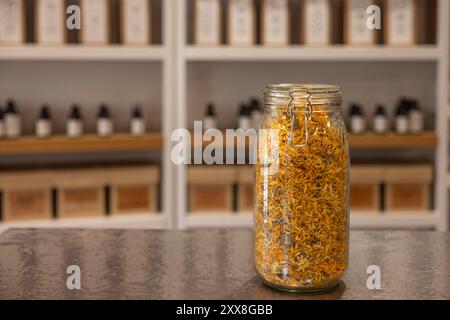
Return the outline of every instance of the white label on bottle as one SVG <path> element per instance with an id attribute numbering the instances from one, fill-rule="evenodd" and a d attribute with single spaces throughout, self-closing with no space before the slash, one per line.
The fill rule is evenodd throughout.
<path id="1" fill-rule="evenodd" d="M 405 134 L 409 131 L 409 127 L 408 118 L 407 116 L 397 116 L 396 119 L 396 129 L 399 134 Z"/>
<path id="2" fill-rule="evenodd" d="M 143 119 L 137 119 L 135 118 L 131 120 L 131 134 L 134 136 L 141 136 L 145 134 L 146 128 L 145 123 Z"/>
<path id="3" fill-rule="evenodd" d="M 316 45 L 326 45 L 330 43 L 331 34 L 330 27 L 331 14 L 330 13 L 330 4 L 329 0 L 305 0 L 304 5 L 304 27 L 305 25 L 304 36 L 305 44 Z"/>
<path id="4" fill-rule="evenodd" d="M 0 121 L 0 138 L 2 138 L 5 134 L 4 122 L 1 120 Z"/>
<path id="5" fill-rule="evenodd" d="M 366 123 L 364 117 L 358 116 L 352 116 L 351 119 L 351 129 L 352 133 L 357 134 L 363 133 L 365 131 L 366 127 Z"/>
<path id="6" fill-rule="evenodd" d="M 374 131 L 379 134 L 384 133 L 388 130 L 387 122 L 387 118 L 385 116 L 381 116 L 379 115 L 374 117 Z"/>
<path id="7" fill-rule="evenodd" d="M 370 30 L 367 26 L 367 20 L 369 17 L 367 13 L 367 8 L 374 3 L 372 0 L 347 0 L 348 6 L 347 20 L 348 44 L 374 44 L 375 40 L 375 35 L 374 30 Z"/>
<path id="8" fill-rule="evenodd" d="M 251 128 L 251 118 L 247 116 L 240 116 L 239 119 L 239 128 L 242 129 L 247 130 Z"/>
<path id="9" fill-rule="evenodd" d="M 15 114 L 6 114 L 5 117 L 5 128 L 6 136 L 10 138 L 15 138 L 21 135 L 21 124 L 19 116 Z"/>
<path id="10" fill-rule="evenodd" d="M 289 41 L 289 15 L 288 0 L 263 0 L 263 18 L 262 16 L 263 23 L 263 33 L 262 37 L 263 39 L 263 43 L 267 45 L 288 45 Z"/>
<path id="11" fill-rule="evenodd" d="M 148 0 L 122 0 L 123 16 L 123 27 L 124 43 L 129 44 L 148 44 L 149 40 L 150 25 L 149 10 L 149 4 Z"/>
<path id="12" fill-rule="evenodd" d="M 82 36 L 82 42 L 89 44 L 106 44 L 108 41 L 108 6 L 106 0 L 82 0 L 82 28 L 81 32 Z"/>
<path id="13" fill-rule="evenodd" d="M 412 110 L 409 114 L 409 128 L 411 132 L 415 133 L 419 133 L 423 131 L 424 129 L 424 122 L 423 113 L 420 111 L 416 110 Z"/>
<path id="14" fill-rule="evenodd" d="M 51 123 L 49 120 L 43 119 L 38 119 L 36 123 L 36 136 L 39 138 L 43 138 L 48 137 L 51 133 Z"/>
<path id="15" fill-rule="evenodd" d="M 217 122 L 216 117 L 206 116 L 205 116 L 203 120 L 203 126 L 204 130 L 213 129 L 217 129 Z"/>
<path id="16" fill-rule="evenodd" d="M 256 110 L 251 112 L 251 127 L 256 130 L 260 128 L 262 116 L 262 112 L 258 110 Z"/>
<path id="17" fill-rule="evenodd" d="M 229 34 L 228 36 L 230 45 L 250 45 L 254 43 L 255 33 L 255 15 L 253 3 L 253 0 L 230 0 L 228 10 L 229 8 L 229 14 L 228 29 Z"/>
<path id="18" fill-rule="evenodd" d="M 216 45 L 220 44 L 220 0 L 195 0 L 195 43 L 202 45 Z"/>
<path id="19" fill-rule="evenodd" d="M 23 22 L 24 15 L 23 0 L 0 0 L 0 43 L 11 44 L 20 44 L 24 42 L 24 20 Z"/>
<path id="20" fill-rule="evenodd" d="M 65 21 L 64 14 L 65 7 L 64 9 L 65 0 L 37 0 L 37 20 L 38 24 L 37 29 L 37 42 L 47 44 L 64 44 Z"/>
<path id="21" fill-rule="evenodd" d="M 83 132 L 83 125 L 81 121 L 76 119 L 69 119 L 67 123 L 67 136 L 71 138 L 76 138 L 81 136 Z"/>
<path id="22" fill-rule="evenodd" d="M 415 42 L 415 23 L 414 19 L 415 9 L 415 0 L 390 0 L 387 2 L 388 6 L 386 12 L 388 19 L 387 23 L 388 27 L 388 35 L 387 39 L 389 44 L 402 45 L 413 45 Z"/>
<path id="23" fill-rule="evenodd" d="M 100 118 L 97 122 L 97 133 L 100 137 L 104 137 L 112 135 L 113 131 L 113 124 L 111 120 L 109 119 L 104 119 Z"/>

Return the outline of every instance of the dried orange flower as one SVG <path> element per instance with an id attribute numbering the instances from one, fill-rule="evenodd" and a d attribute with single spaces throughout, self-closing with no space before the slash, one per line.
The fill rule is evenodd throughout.
<path id="1" fill-rule="evenodd" d="M 313 112 L 308 122 L 309 140 L 308 147 L 294 147 L 288 141 L 292 118 L 279 109 L 266 118 L 265 128 L 277 130 L 278 138 L 278 169 L 272 174 L 267 174 L 267 156 L 270 156 L 272 145 L 269 137 L 260 137 L 256 177 L 255 251 L 256 269 L 268 285 L 288 290 L 315 290 L 335 286 L 346 268 L 348 256 L 348 187 L 349 159 L 346 131 L 341 117 L 329 112 Z M 295 143 L 305 142 L 304 113 L 298 112 L 293 139 Z M 268 151 L 266 156 L 262 151 L 265 147 Z"/>

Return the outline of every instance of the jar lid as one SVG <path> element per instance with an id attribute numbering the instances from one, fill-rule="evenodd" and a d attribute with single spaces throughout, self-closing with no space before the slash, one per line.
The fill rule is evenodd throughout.
<path id="1" fill-rule="evenodd" d="M 309 101 L 312 106 L 340 106 L 342 103 L 342 93 L 339 86 L 335 85 L 319 84 L 308 84 L 286 83 L 280 84 L 273 84 L 265 86 L 264 98 L 265 96 L 265 105 L 276 107 L 285 107 L 290 103 L 294 103 L 297 105 L 304 105 Z"/>

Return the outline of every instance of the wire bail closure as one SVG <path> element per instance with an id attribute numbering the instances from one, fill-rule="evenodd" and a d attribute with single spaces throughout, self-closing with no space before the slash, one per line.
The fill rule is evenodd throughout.
<path id="1" fill-rule="evenodd" d="M 312 105 L 310 99 L 313 93 L 309 89 L 305 88 L 300 89 L 293 89 L 289 91 L 289 95 L 291 99 L 289 103 L 286 107 L 286 112 L 291 119 L 292 117 L 290 133 L 288 136 L 288 141 L 291 146 L 297 148 L 307 147 L 309 144 L 309 133 L 308 124 L 310 119 L 313 112 Z M 302 108 L 295 106 L 294 101 L 295 100 L 294 93 L 296 92 L 303 92 L 307 95 L 306 100 L 306 104 L 303 108 L 305 109 L 304 121 L 305 133 L 305 143 L 301 144 L 297 144 L 293 143 L 293 139 L 295 127 L 296 118 L 295 109 Z"/>

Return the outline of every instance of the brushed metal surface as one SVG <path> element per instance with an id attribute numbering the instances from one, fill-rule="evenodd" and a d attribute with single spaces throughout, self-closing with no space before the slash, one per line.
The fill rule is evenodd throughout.
<path id="1" fill-rule="evenodd" d="M 278 292 L 264 286 L 254 271 L 252 251 L 253 245 L 252 231 L 245 229 L 202 229 L 183 231 L 119 230 L 14 229 L 0 235 L 0 299 L 215 299 L 450 299 L 450 234 L 420 231 L 351 231 L 350 266 L 338 288 L 326 294 L 308 296 Z M 66 286 L 66 268 L 70 265 L 78 265 L 81 269 L 81 290 L 68 290 Z M 381 269 L 382 290 L 369 290 L 366 285 L 368 275 L 366 271 L 369 265 L 378 265 Z"/>

